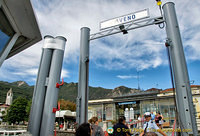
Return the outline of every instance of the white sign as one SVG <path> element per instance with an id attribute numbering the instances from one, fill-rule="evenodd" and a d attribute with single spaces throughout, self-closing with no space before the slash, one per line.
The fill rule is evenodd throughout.
<path id="1" fill-rule="evenodd" d="M 126 122 L 130 121 L 129 120 L 129 109 L 127 108 L 125 108 L 124 115 L 126 119 Z"/>
<path id="2" fill-rule="evenodd" d="M 132 108 L 130 108 L 130 119 L 134 119 L 134 109 Z"/>
<path id="3" fill-rule="evenodd" d="M 148 9 L 144 9 L 146 10 L 139 11 L 129 14 L 115 18 L 101 22 L 100 23 L 100 30 L 101 30 L 115 26 L 127 23 L 129 22 L 138 20 L 150 17 L 149 15 L 149 11 Z"/>

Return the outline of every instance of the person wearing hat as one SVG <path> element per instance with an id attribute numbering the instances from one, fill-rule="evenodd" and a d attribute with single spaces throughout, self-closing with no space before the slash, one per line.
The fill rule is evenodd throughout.
<path id="1" fill-rule="evenodd" d="M 151 121 L 151 113 L 150 112 L 146 112 L 144 115 L 146 123 L 145 123 L 143 127 L 143 132 L 139 135 L 142 136 L 146 134 L 144 133 L 151 132 L 158 132 L 164 136 L 168 136 L 160 129 L 159 128 L 155 123 L 152 119 Z"/>

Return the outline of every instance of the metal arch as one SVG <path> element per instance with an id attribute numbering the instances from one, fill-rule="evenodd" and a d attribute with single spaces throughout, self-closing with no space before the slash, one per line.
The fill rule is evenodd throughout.
<path id="1" fill-rule="evenodd" d="M 172 59 L 171 64 L 172 62 L 174 81 L 175 83 L 176 99 L 178 107 L 178 111 L 184 112 L 178 115 L 180 120 L 179 120 L 181 124 L 181 128 L 182 130 L 186 129 L 191 129 L 192 131 L 188 133 L 189 132 L 184 132 L 182 131 L 182 135 L 185 136 L 189 134 L 192 134 L 196 136 L 198 134 L 195 115 L 192 98 L 191 88 L 190 88 L 188 72 L 183 48 L 182 43 L 179 27 L 176 15 L 174 4 L 173 2 L 167 2 L 167 3 L 163 5 L 163 16 L 155 18 L 151 18 L 143 20 L 132 22 L 125 24 L 118 25 L 109 29 L 90 35 L 89 36 L 89 31 L 88 33 L 82 33 L 82 29 L 88 29 L 88 32 L 90 28 L 82 28 L 81 31 L 81 37 L 80 56 L 81 58 L 84 54 L 85 57 L 89 57 L 89 44 L 90 40 L 92 40 L 107 36 L 118 33 L 123 32 L 121 33 L 126 34 L 128 30 L 134 29 L 150 25 L 157 24 L 158 24 L 160 28 L 164 28 L 160 26 L 160 24 L 165 22 L 166 26 L 167 39 L 171 40 L 173 46 L 170 46 L 170 52 Z M 77 92 L 84 94 L 81 98 L 88 99 L 87 94 L 88 96 L 88 91 L 86 88 L 84 91 L 85 84 L 87 88 L 88 86 L 88 71 L 85 69 L 88 69 L 88 64 L 86 67 L 85 64 L 80 61 L 79 78 L 80 79 L 82 78 L 83 80 L 78 80 L 82 82 L 78 84 L 84 84 L 84 86 L 79 85 L 83 90 Z M 79 117 L 79 113 L 78 112 L 77 117 Z M 87 115 L 87 112 L 83 113 Z M 87 110 L 88 106 L 87 108 L 86 106 L 86 112 Z M 87 119 L 87 116 L 84 117 Z M 84 69 L 80 68 L 84 67 Z M 80 118 L 82 118 L 81 115 Z"/>
<path id="2" fill-rule="evenodd" d="M 160 24 L 164 22 L 164 20 L 162 16 L 159 17 L 151 18 L 143 20 L 138 21 L 134 21 L 126 24 L 121 24 L 124 25 L 124 29 L 128 31 L 129 30 L 136 29 L 142 27 L 156 24 Z M 119 27 L 121 25 L 117 25 L 119 26 L 116 26 L 110 29 L 98 32 L 98 33 L 91 34 L 90 36 L 90 40 L 92 40 L 100 38 L 111 35 L 119 33 L 123 32 L 122 31 Z"/>

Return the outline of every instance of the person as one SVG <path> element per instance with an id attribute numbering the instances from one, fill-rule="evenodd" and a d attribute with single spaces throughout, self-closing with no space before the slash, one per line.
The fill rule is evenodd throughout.
<path id="1" fill-rule="evenodd" d="M 155 134 L 156 131 L 163 135 L 164 136 L 168 136 L 160 129 L 159 128 L 155 123 L 152 119 L 151 121 L 151 113 L 150 112 L 146 112 L 144 115 L 146 123 L 144 124 L 142 134 L 141 132 L 140 136 L 145 136 L 147 132 L 154 132 Z"/>
<path id="2" fill-rule="evenodd" d="M 124 116 L 120 116 L 118 120 L 118 123 L 117 124 L 113 126 L 114 132 L 113 131 L 113 136 L 131 136 L 129 128 L 125 125 L 126 121 L 125 122 L 126 118 Z"/>
<path id="3" fill-rule="evenodd" d="M 141 126 L 142 121 L 141 123 L 142 118 L 140 117 L 140 113 L 138 116 L 137 122 L 139 130 L 140 129 L 142 125 Z"/>
<path id="4" fill-rule="evenodd" d="M 59 126 L 59 129 L 63 130 L 63 125 L 62 122 Z"/>
<path id="5" fill-rule="evenodd" d="M 157 114 L 155 118 L 155 121 L 157 125 L 161 130 L 162 128 L 163 120 L 163 116 L 159 113 L 161 112 L 157 112 Z"/>
<path id="6" fill-rule="evenodd" d="M 84 123 L 82 124 L 78 127 L 76 131 L 75 136 L 91 136 L 92 131 L 89 123 Z"/>
<path id="7" fill-rule="evenodd" d="M 141 126 L 145 125 L 144 124 L 144 120 L 145 121 L 144 115 L 142 115 L 141 122 Z"/>
<path id="8" fill-rule="evenodd" d="M 155 113 L 154 115 L 153 111 L 151 111 L 151 120 L 154 120 L 155 118 Z"/>
<path id="9" fill-rule="evenodd" d="M 97 125 L 99 125 L 98 118 L 96 117 L 92 117 L 89 121 L 90 125 L 91 123 L 92 132 L 92 136 L 104 136 L 104 133 L 101 127 L 99 126 Z"/>

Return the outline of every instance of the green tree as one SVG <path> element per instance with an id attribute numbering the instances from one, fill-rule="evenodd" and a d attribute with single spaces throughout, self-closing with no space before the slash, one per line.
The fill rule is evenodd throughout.
<path id="1" fill-rule="evenodd" d="M 3 111 L 1 112 L 3 116 L 6 112 L 4 111 Z"/>
<path id="2" fill-rule="evenodd" d="M 28 118 L 30 114 L 32 102 L 32 99 L 28 101 L 26 108 L 27 117 L 26 121 L 28 121 Z"/>
<path id="3" fill-rule="evenodd" d="M 60 108 L 63 110 L 67 110 L 76 111 L 76 104 L 74 102 L 62 99 L 58 101 L 60 101 Z"/>
<path id="4" fill-rule="evenodd" d="M 19 122 L 27 120 L 28 116 L 27 111 L 26 113 L 26 108 L 28 104 L 28 100 L 24 98 L 20 97 L 18 97 L 13 103 L 8 110 L 7 115 L 7 117 L 6 118 L 9 123 L 19 123 Z"/>

